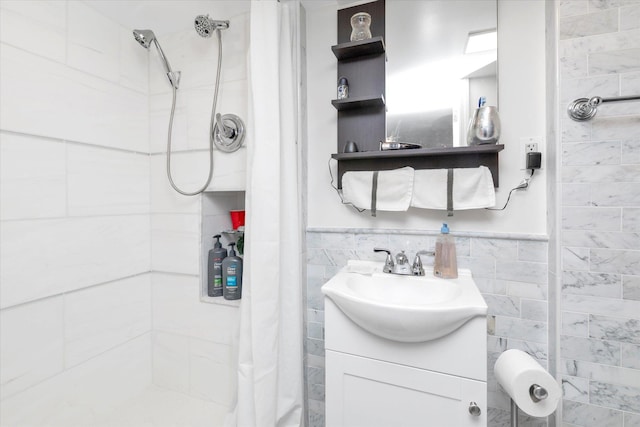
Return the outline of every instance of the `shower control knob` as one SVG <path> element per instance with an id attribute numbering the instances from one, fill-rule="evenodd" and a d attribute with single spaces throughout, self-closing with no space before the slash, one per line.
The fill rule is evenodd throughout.
<path id="1" fill-rule="evenodd" d="M 476 402 L 470 402 L 469 409 L 468 407 L 469 413 L 473 416 L 480 416 L 481 414 L 481 409 Z"/>

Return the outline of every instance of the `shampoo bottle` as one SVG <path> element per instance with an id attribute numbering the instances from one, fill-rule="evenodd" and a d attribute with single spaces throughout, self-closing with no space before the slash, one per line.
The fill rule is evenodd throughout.
<path id="1" fill-rule="evenodd" d="M 208 258 L 208 281 L 207 292 L 208 296 L 213 297 L 223 296 L 222 260 L 227 257 L 227 250 L 221 246 L 220 239 L 221 235 L 212 236 L 216 239 L 214 244 L 214 248 L 209 251 Z"/>
<path id="2" fill-rule="evenodd" d="M 449 233 L 449 229 L 446 223 L 441 227 L 441 233 L 436 240 L 435 249 L 434 276 L 446 279 L 454 279 L 458 277 L 456 250 L 454 238 Z"/>
<path id="3" fill-rule="evenodd" d="M 237 256 L 233 248 L 236 243 L 230 243 L 229 256 L 223 260 L 222 264 L 223 284 L 223 295 L 226 300 L 233 300 L 240 299 L 242 290 L 242 270 L 243 272 L 242 264 L 243 262 L 241 258 Z"/>

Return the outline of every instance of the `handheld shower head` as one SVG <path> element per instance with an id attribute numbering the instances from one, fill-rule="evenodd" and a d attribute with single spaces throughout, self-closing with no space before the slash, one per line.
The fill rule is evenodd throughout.
<path id="1" fill-rule="evenodd" d="M 229 20 L 214 20 L 208 17 L 210 15 L 198 15 L 194 21 L 194 26 L 198 34 L 202 37 L 208 38 L 212 35 L 215 30 L 229 29 Z"/>
<path id="2" fill-rule="evenodd" d="M 150 30 L 133 30 L 133 34 L 136 41 L 142 46 L 147 49 L 149 49 L 151 42 L 156 40 L 154 33 Z"/>
<path id="3" fill-rule="evenodd" d="M 160 56 L 168 78 L 171 85 L 176 89 L 178 88 L 180 77 L 180 71 L 173 72 L 169 63 L 153 31 L 146 29 L 148 30 L 133 30 L 133 34 L 136 41 L 142 46 L 147 49 L 149 49 L 152 42 L 154 43 Z"/>

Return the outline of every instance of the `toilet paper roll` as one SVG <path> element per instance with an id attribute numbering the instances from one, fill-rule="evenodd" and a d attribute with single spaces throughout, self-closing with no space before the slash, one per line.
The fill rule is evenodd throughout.
<path id="1" fill-rule="evenodd" d="M 537 362 L 533 358 L 523 351 L 513 349 L 503 352 L 494 365 L 494 371 L 498 382 L 518 406 L 522 410 L 530 416 L 545 417 L 553 413 L 557 407 L 561 394 L 560 387 L 552 376 Z M 536 402 L 531 395 L 531 387 L 536 384 L 547 390 L 548 396 L 544 399 Z"/>

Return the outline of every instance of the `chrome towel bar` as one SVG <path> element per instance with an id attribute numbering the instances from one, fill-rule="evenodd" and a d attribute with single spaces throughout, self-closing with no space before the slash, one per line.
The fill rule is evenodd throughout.
<path id="1" fill-rule="evenodd" d="M 597 111 L 597 107 L 601 104 L 607 102 L 629 101 L 640 100 L 640 96 L 625 96 L 606 98 L 597 96 L 590 98 L 578 98 L 568 105 L 568 113 L 570 118 L 576 121 L 587 121 L 594 117 Z"/>

